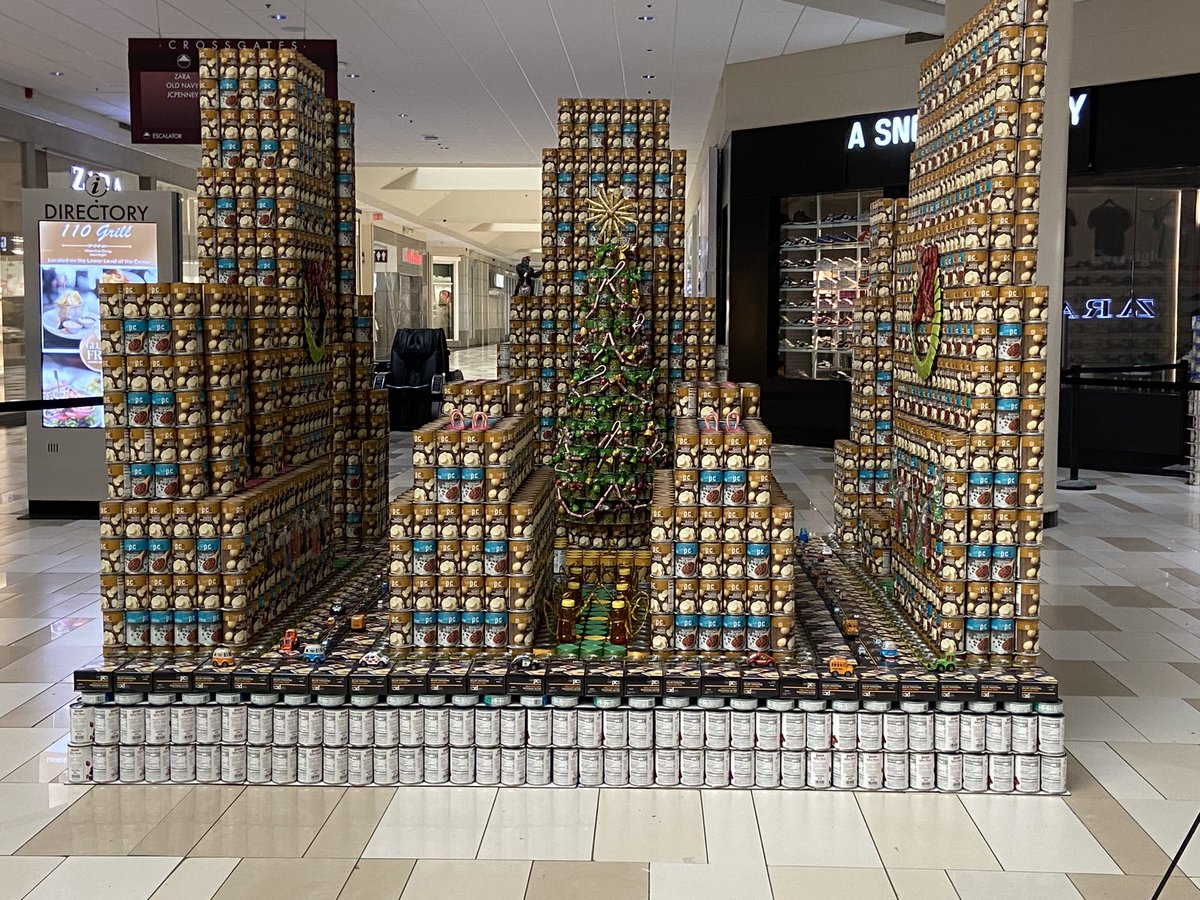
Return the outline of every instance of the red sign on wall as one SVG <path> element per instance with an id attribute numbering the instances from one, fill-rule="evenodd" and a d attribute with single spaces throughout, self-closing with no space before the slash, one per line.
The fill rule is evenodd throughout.
<path id="1" fill-rule="evenodd" d="M 403 259 L 405 263 L 419 266 L 423 264 L 424 255 L 420 252 L 410 248 L 405 248 L 403 251 Z"/>

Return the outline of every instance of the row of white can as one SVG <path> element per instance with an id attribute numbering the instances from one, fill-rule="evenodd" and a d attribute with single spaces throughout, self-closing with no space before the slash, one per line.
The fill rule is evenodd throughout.
<path id="1" fill-rule="evenodd" d="M 785 751 L 857 750 L 867 752 L 943 752 L 1058 755 L 1065 752 L 1062 705 L 1043 704 L 1040 712 L 1032 704 L 956 703 L 892 705 L 836 701 L 828 707 L 824 702 L 744 701 L 658 705 L 651 703 L 630 707 L 490 705 L 446 702 L 444 697 L 429 697 L 423 703 L 400 706 L 336 706 L 234 703 L 72 706 L 70 742 L 97 745 L 237 744 L 315 747 L 456 747 L 560 749 L 685 749 Z"/>
<path id="2" fill-rule="evenodd" d="M 434 747 L 314 747 L 231 744 L 109 745 L 73 744 L 68 747 L 68 781 L 75 783 L 169 783 L 383 785 L 483 785 L 490 786 L 771 788 L 1064 794 L 1066 756 L 908 752 L 718 750 L 706 749 L 625 749 Z"/>

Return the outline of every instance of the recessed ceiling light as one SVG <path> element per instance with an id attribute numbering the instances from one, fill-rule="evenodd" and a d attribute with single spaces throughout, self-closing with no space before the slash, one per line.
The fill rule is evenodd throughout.
<path id="1" fill-rule="evenodd" d="M 357 79 L 361 77 L 359 74 L 352 73 L 347 76 L 352 79 Z"/>
<path id="2" fill-rule="evenodd" d="M 65 74 L 61 71 L 53 71 L 49 73 L 54 77 L 61 77 Z"/>
<path id="3" fill-rule="evenodd" d="M 643 15 L 637 17 L 638 21 L 646 22 L 653 21 L 655 17 L 650 15 Z"/>
<path id="4" fill-rule="evenodd" d="M 653 49 L 651 48 L 647 48 L 645 52 L 650 53 L 648 52 L 653 52 Z"/>
<path id="5" fill-rule="evenodd" d="M 281 13 L 271 14 L 270 18 L 276 21 L 281 21 L 287 19 L 287 15 Z"/>
<path id="6" fill-rule="evenodd" d="M 642 77 L 643 79 L 650 80 L 654 79 L 656 76 L 652 74 L 644 74 Z"/>

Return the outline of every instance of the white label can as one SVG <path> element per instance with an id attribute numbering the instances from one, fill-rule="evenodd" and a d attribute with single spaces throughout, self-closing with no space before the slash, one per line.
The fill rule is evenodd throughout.
<path id="1" fill-rule="evenodd" d="M 685 787 L 699 787 L 705 784 L 705 772 L 704 751 L 699 749 L 684 748 L 679 752 L 680 766 L 680 784 Z"/>
<path id="2" fill-rule="evenodd" d="M 601 710 L 594 708 L 576 708 L 576 737 L 578 747 L 582 749 L 597 749 L 601 747 L 603 742 L 603 718 Z"/>
<path id="3" fill-rule="evenodd" d="M 984 752 L 986 748 L 986 732 L 987 724 L 985 715 L 967 712 L 960 715 L 960 737 L 959 748 L 961 752 L 970 753 Z"/>
<path id="4" fill-rule="evenodd" d="M 1057 755 L 1065 752 L 1064 739 L 1064 717 L 1060 715 L 1038 715 L 1038 747 L 1040 752 L 1045 755 Z"/>
<path id="5" fill-rule="evenodd" d="M 423 750 L 423 765 L 425 782 L 431 784 L 446 784 L 449 780 L 449 748 L 445 746 L 427 746 Z"/>
<path id="6" fill-rule="evenodd" d="M 137 783 L 145 780 L 145 745 L 138 744 L 136 745 L 122 745 L 119 749 L 118 759 L 120 780 L 124 783 Z"/>
<path id="7" fill-rule="evenodd" d="M 505 786 L 517 786 L 524 785 L 526 781 L 526 752 L 525 748 L 507 747 L 501 747 L 501 784 Z"/>
<path id="8" fill-rule="evenodd" d="M 482 706 L 475 710 L 475 743 L 478 748 L 499 748 L 501 739 L 500 728 L 501 715 L 498 708 Z M 377 728 L 376 745 L 380 744 L 377 722 Z"/>
<path id="9" fill-rule="evenodd" d="M 891 791 L 903 791 L 908 789 L 909 781 L 909 766 L 907 753 L 901 752 L 884 752 L 884 789 Z"/>
<path id="10" fill-rule="evenodd" d="M 323 779 L 323 747 L 314 747 L 298 746 L 297 751 L 297 782 L 301 784 L 313 784 L 320 783 Z"/>
<path id="11" fill-rule="evenodd" d="M 718 710 L 704 710 L 704 734 L 705 748 L 709 750 L 726 750 L 730 748 L 730 711 L 723 709 Z"/>
<path id="12" fill-rule="evenodd" d="M 862 751 L 869 752 L 877 752 L 883 750 L 883 718 L 880 713 L 869 711 L 860 711 L 858 715 L 857 728 L 858 748 Z"/>
<path id="13" fill-rule="evenodd" d="M 857 734 L 858 712 L 833 711 L 831 715 L 832 743 L 833 749 L 841 751 L 854 751 L 857 747 Z"/>
<path id="14" fill-rule="evenodd" d="M 246 706 L 242 704 L 219 706 L 221 722 L 221 742 L 228 744 L 244 743 L 247 739 L 248 725 L 248 711 Z"/>
<path id="15" fill-rule="evenodd" d="M 883 749 L 888 752 L 902 752 L 908 749 L 908 734 L 909 714 L 902 711 L 890 711 L 883 714 Z"/>
<path id="16" fill-rule="evenodd" d="M 678 749 L 680 745 L 680 714 L 678 709 L 666 707 L 655 707 L 654 712 L 654 747 L 665 749 Z"/>
<path id="17" fill-rule="evenodd" d="M 399 780 L 398 757 L 398 748 L 394 747 L 375 747 L 372 752 L 372 760 L 373 780 L 376 785 L 397 785 Z"/>
<path id="18" fill-rule="evenodd" d="M 832 747 L 832 713 L 827 710 L 806 712 L 806 748 L 811 751 L 829 751 Z M 814 786 L 811 781 L 809 786 Z"/>
<path id="19" fill-rule="evenodd" d="M 987 756 L 988 762 L 988 791 L 998 793 L 1009 793 L 1013 792 L 1015 785 L 1014 757 L 1007 754 L 992 754 Z"/>
<path id="20" fill-rule="evenodd" d="M 997 712 L 986 715 L 986 728 L 985 749 L 990 753 L 1006 753 L 1012 751 L 1012 731 L 1013 719 L 1011 715 L 1006 712 Z"/>
<path id="21" fill-rule="evenodd" d="M 398 783 L 402 785 L 416 785 L 422 783 L 424 779 L 424 748 L 406 747 L 399 747 L 397 759 L 398 771 Z"/>
<path id="22" fill-rule="evenodd" d="M 399 745 L 399 710 L 385 706 L 376 706 L 372 711 L 374 742 L 375 747 L 394 748 Z"/>
<path id="23" fill-rule="evenodd" d="M 807 715 L 804 711 L 789 711 L 781 714 L 781 733 L 782 749 L 786 751 L 801 751 L 806 750 Z"/>
<path id="24" fill-rule="evenodd" d="M 655 725 L 654 710 L 650 709 L 633 709 L 628 712 L 628 744 L 631 749 L 654 749 L 654 729 Z"/>
<path id="25" fill-rule="evenodd" d="M 577 738 L 577 717 L 575 708 L 553 708 L 552 713 L 552 744 L 554 748 L 572 748 L 576 746 Z"/>
<path id="26" fill-rule="evenodd" d="M 755 712 L 750 710 L 733 710 L 728 713 L 729 729 L 729 747 L 734 750 L 753 750 L 755 742 Z"/>
<path id="27" fill-rule="evenodd" d="M 629 782 L 629 764 L 628 751 L 624 749 L 605 749 L 603 753 L 604 781 L 605 786 L 616 787 L 627 786 Z"/>
<path id="28" fill-rule="evenodd" d="M 679 746 L 684 749 L 704 749 L 704 711 L 697 708 L 680 709 L 680 741 Z"/>
<path id="29" fill-rule="evenodd" d="M 398 723 L 399 745 L 406 748 L 420 747 L 424 742 L 424 710 L 419 707 L 403 707 L 396 710 Z"/>
<path id="30" fill-rule="evenodd" d="M 480 747 L 476 749 L 475 772 L 476 782 L 481 785 L 499 785 L 501 778 L 501 751 L 499 747 Z"/>
<path id="31" fill-rule="evenodd" d="M 832 762 L 832 786 L 838 789 L 852 790 L 858 787 L 858 754 L 855 750 L 834 751 Z"/>
<path id="32" fill-rule="evenodd" d="M 755 747 L 758 751 L 777 751 L 781 749 L 781 713 L 769 709 L 761 708 L 754 712 Z"/>
<path id="33" fill-rule="evenodd" d="M 120 743 L 120 712 L 118 707 L 110 705 L 93 706 L 94 743 L 98 745 L 110 745 L 114 746 Z"/>
<path id="34" fill-rule="evenodd" d="M 1066 790 L 1066 756 L 1041 756 L 1041 792 L 1049 794 L 1063 794 Z"/>
<path id="35" fill-rule="evenodd" d="M 92 780 L 97 783 L 112 783 L 118 781 L 119 769 L 119 750 L 117 745 L 94 745 L 92 749 Z"/>
<path id="36" fill-rule="evenodd" d="M 452 707 L 449 712 L 449 743 L 451 747 L 462 748 L 474 746 L 475 732 L 475 709 L 467 707 Z"/>
<path id="37" fill-rule="evenodd" d="M 298 741 L 298 735 L 300 711 L 298 707 L 279 704 L 272 708 L 272 725 L 273 743 L 277 746 L 295 746 Z"/>
<path id="38" fill-rule="evenodd" d="M 915 752 L 929 752 L 934 750 L 934 715 L 930 712 L 909 714 L 908 721 L 908 750 Z"/>
<path id="39" fill-rule="evenodd" d="M 786 789 L 800 789 L 806 787 L 806 754 L 802 751 L 783 750 L 780 755 L 780 782 L 782 787 Z"/>
<path id="40" fill-rule="evenodd" d="M 348 748 L 344 746 L 327 746 L 323 748 L 322 756 L 323 780 L 326 784 L 346 784 L 348 777 Z"/>
<path id="41" fill-rule="evenodd" d="M 1011 752 L 1019 754 L 1037 753 L 1037 717 L 1030 715 L 1012 715 L 1011 720 Z"/>
<path id="42" fill-rule="evenodd" d="M 68 745 L 67 762 L 67 770 L 68 782 L 76 784 L 90 782 L 93 776 L 93 744 L 72 744 Z"/>
<path id="43" fill-rule="evenodd" d="M 268 784 L 272 779 L 272 748 L 268 746 L 249 745 L 246 749 L 246 781 L 251 784 Z"/>
<path id="44" fill-rule="evenodd" d="M 95 734 L 94 707 L 85 705 L 80 702 L 76 702 L 70 705 L 70 734 L 69 743 L 77 745 L 91 744 L 94 740 Z M 90 762 L 89 764 L 89 778 L 90 776 Z"/>
<path id="45" fill-rule="evenodd" d="M 164 746 L 171 742 L 170 714 L 169 706 L 149 706 L 145 711 L 145 742 L 148 744 Z"/>
<path id="46" fill-rule="evenodd" d="M 247 771 L 247 749 L 245 744 L 222 744 L 220 751 L 221 777 L 222 782 L 228 784 L 241 784 L 246 781 Z"/>
<path id="47" fill-rule="evenodd" d="M 211 704 L 206 704 L 195 707 L 196 731 L 196 743 L 201 744 L 219 744 L 221 740 L 221 707 Z"/>
<path id="48" fill-rule="evenodd" d="M 781 779 L 780 768 L 780 751 L 757 750 L 754 754 L 754 785 L 758 788 L 779 788 Z"/>
<path id="49" fill-rule="evenodd" d="M 628 745 L 628 711 L 624 709 L 603 709 L 603 746 L 606 750 L 625 749 Z"/>
<path id="50" fill-rule="evenodd" d="M 272 749 L 272 781 L 276 784 L 294 784 L 297 779 L 297 760 L 298 752 L 297 747 L 274 745 Z"/>
<path id="51" fill-rule="evenodd" d="M 503 707 L 501 711 L 500 727 L 501 731 L 500 743 L 502 748 L 524 748 L 526 744 L 526 724 L 525 709 L 521 707 Z"/>
<path id="52" fill-rule="evenodd" d="M 730 751 L 725 749 L 705 749 L 704 754 L 704 783 L 707 788 L 721 788 L 730 786 L 731 772 L 731 766 Z"/>
<path id="53" fill-rule="evenodd" d="M 322 715 L 322 721 L 323 743 L 325 747 L 346 747 L 349 739 L 349 709 L 345 707 L 326 707 L 321 709 Z"/>
<path id="54" fill-rule="evenodd" d="M 119 714 L 119 736 L 121 745 L 139 745 L 145 743 L 145 708 L 140 706 L 121 707 Z"/>
<path id="55" fill-rule="evenodd" d="M 197 744 L 196 749 L 196 781 L 202 783 L 215 783 L 221 781 L 221 748 L 219 744 Z"/>
<path id="56" fill-rule="evenodd" d="M 179 745 L 196 743 L 196 707 L 179 704 L 175 704 L 169 707 L 170 715 L 171 743 Z"/>
<path id="57" fill-rule="evenodd" d="M 426 747 L 438 747 L 447 746 L 449 742 L 449 710 L 445 707 L 428 707 L 423 709 L 424 715 L 424 742 Z"/>
<path id="58" fill-rule="evenodd" d="M 806 754 L 806 782 L 808 787 L 816 789 L 824 789 L 829 788 L 832 782 L 832 751 L 826 750 L 809 750 Z"/>
<path id="59" fill-rule="evenodd" d="M 576 787 L 579 783 L 579 751 L 573 748 L 565 747 L 555 747 L 552 752 L 552 781 L 555 786 L 564 787 Z"/>
<path id="60" fill-rule="evenodd" d="M 252 745 L 263 746 L 274 743 L 274 711 L 273 707 L 251 706 L 247 711 L 247 742 Z"/>
<path id="61" fill-rule="evenodd" d="M 349 747 L 348 752 L 348 784 L 354 786 L 361 786 L 371 784 L 374 780 L 373 757 L 373 748 L 367 747 Z"/>
<path id="62" fill-rule="evenodd" d="M 743 749 L 730 750 L 730 783 L 733 787 L 742 788 L 754 787 L 755 778 L 755 754 L 753 750 Z"/>
<path id="63" fill-rule="evenodd" d="M 170 748 L 170 770 L 171 780 L 176 783 L 187 783 L 195 780 L 196 770 L 196 748 L 194 744 L 172 744 Z"/>
<path id="64" fill-rule="evenodd" d="M 473 783 L 475 779 L 475 749 L 471 747 L 456 747 L 452 746 L 449 750 L 450 772 L 450 783 L 456 785 L 468 785 Z"/>
<path id="65" fill-rule="evenodd" d="M 319 747 L 323 741 L 323 711 L 318 707 L 312 705 L 298 709 L 298 723 L 297 740 L 299 745 L 303 747 Z"/>
<path id="66" fill-rule="evenodd" d="M 858 755 L 858 785 L 861 790 L 881 790 L 883 786 L 883 760 L 884 754 L 880 751 L 860 751 Z"/>
<path id="67" fill-rule="evenodd" d="M 962 757 L 962 791 L 969 793 L 981 793 L 987 791 L 987 778 L 988 756 L 981 754 L 969 754 Z"/>
<path id="68" fill-rule="evenodd" d="M 170 781 L 170 745 L 146 745 L 144 757 L 145 771 L 145 780 L 149 783 L 161 784 Z"/>
<path id="69" fill-rule="evenodd" d="M 961 745 L 961 715 L 956 712 L 937 712 L 934 717 L 934 747 L 939 752 L 959 752 Z"/>
<path id="70" fill-rule="evenodd" d="M 653 750 L 642 748 L 632 748 L 628 751 L 629 769 L 629 785 L 635 787 L 649 787 L 654 785 L 654 754 Z"/>
<path id="71" fill-rule="evenodd" d="M 655 748 L 654 753 L 654 764 L 655 784 L 664 787 L 671 787 L 678 786 L 680 782 L 680 751 L 672 748 Z"/>
<path id="72" fill-rule="evenodd" d="M 578 758 L 579 774 L 579 784 L 583 787 L 597 787 L 603 784 L 604 777 L 603 768 L 603 751 L 597 748 L 584 748 L 579 750 Z"/>
<path id="73" fill-rule="evenodd" d="M 375 732 L 374 728 L 375 718 L 373 709 L 356 707 L 350 709 L 349 722 L 349 746 L 360 748 L 370 748 L 375 742 Z"/>
<path id="74" fill-rule="evenodd" d="M 531 747 L 526 750 L 526 783 L 533 786 L 544 786 L 550 784 L 551 778 L 551 752 L 549 748 Z"/>
<path id="75" fill-rule="evenodd" d="M 955 753 L 938 753 L 936 757 L 936 781 L 938 790 L 944 792 L 958 792 L 962 790 L 964 777 L 963 766 L 963 755 Z"/>
<path id="76" fill-rule="evenodd" d="M 919 791 L 933 791 L 936 785 L 935 757 L 933 753 L 909 752 L 909 789 Z"/>
<path id="77" fill-rule="evenodd" d="M 1020 793 L 1038 793 L 1041 789 L 1041 758 L 1036 755 L 1020 755 L 1014 757 L 1014 781 L 1015 790 Z"/>
<path id="78" fill-rule="evenodd" d="M 531 748 L 548 749 L 551 745 L 551 709 L 543 707 L 538 708 L 530 708 L 526 710 L 526 722 L 527 746 Z M 527 780 L 528 778 L 528 762 L 527 758 Z"/>

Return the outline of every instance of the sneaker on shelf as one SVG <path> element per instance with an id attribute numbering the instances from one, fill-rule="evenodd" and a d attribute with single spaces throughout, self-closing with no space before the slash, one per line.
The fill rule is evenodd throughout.
<path id="1" fill-rule="evenodd" d="M 814 222 L 813 217 L 802 211 L 797 211 L 791 218 L 791 222 L 794 224 L 813 224 Z"/>
<path id="2" fill-rule="evenodd" d="M 854 243 L 855 239 L 853 236 L 845 232 L 840 232 L 831 236 L 832 240 L 839 243 Z"/>
<path id="3" fill-rule="evenodd" d="M 795 262 L 785 257 L 780 259 L 779 265 L 781 269 L 795 269 L 800 267 Z"/>
<path id="4" fill-rule="evenodd" d="M 822 360 L 817 363 L 817 368 L 823 370 L 832 368 L 832 363 L 827 360 Z"/>
<path id="5" fill-rule="evenodd" d="M 814 240 L 812 237 L 806 236 L 802 236 L 795 239 L 795 246 L 811 246 L 816 244 L 818 240 Z"/>
<path id="6" fill-rule="evenodd" d="M 858 236 L 858 242 L 865 243 L 869 241 L 870 235 L 869 229 L 864 229 Z"/>

